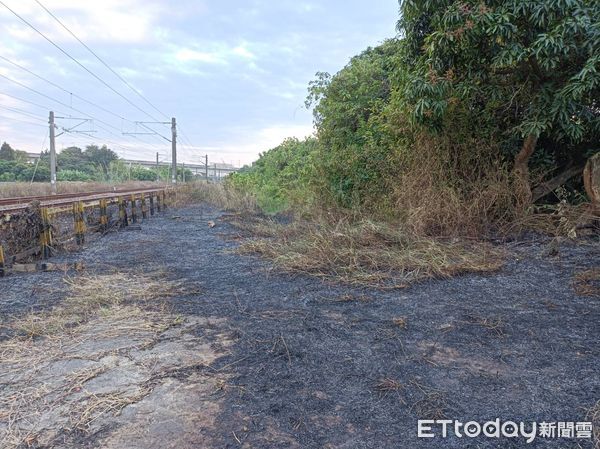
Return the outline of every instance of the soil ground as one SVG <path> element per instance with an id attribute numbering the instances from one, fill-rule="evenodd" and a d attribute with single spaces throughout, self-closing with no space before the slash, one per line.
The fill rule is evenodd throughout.
<path id="1" fill-rule="evenodd" d="M 266 260 L 235 254 L 235 229 L 222 220 L 223 212 L 204 205 L 169 211 L 142 224 L 142 231 L 115 232 L 89 244 L 82 252 L 54 257 L 54 262 L 86 262 L 88 275 L 115 273 L 162 273 L 166 281 L 182 282 L 191 288 L 166 299 L 170 309 L 162 314 L 150 310 L 147 315 L 102 314 L 62 341 L 33 339 L 28 354 L 49 360 L 39 369 L 10 369 L 12 353 L 0 352 L 0 442 L 2 447 L 89 448 L 376 448 L 592 448 L 591 440 L 560 439 L 525 442 L 521 439 L 417 439 L 417 420 L 437 418 L 483 421 L 497 418 L 516 421 L 587 421 L 586 413 L 600 398 L 600 299 L 575 294 L 572 284 L 574 274 L 600 265 L 598 242 L 564 243 L 554 252 L 547 241 L 513 243 L 506 266 L 498 273 L 428 281 L 403 290 L 383 291 L 329 284 L 313 278 L 278 273 Z M 0 343 L 8 344 L 14 337 L 9 325 L 32 310 L 45 312 L 65 299 L 64 272 L 12 275 L 0 280 Z M 31 413 L 18 415 L 19 403 Z M 104 328 L 114 329 L 109 335 L 98 330 Z"/>

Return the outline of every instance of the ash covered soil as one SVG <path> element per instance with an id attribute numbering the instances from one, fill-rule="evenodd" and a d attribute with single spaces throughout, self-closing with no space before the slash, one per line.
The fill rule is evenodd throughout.
<path id="1" fill-rule="evenodd" d="M 236 230 L 223 220 L 223 212 L 205 205 L 170 210 L 143 223 L 141 231 L 114 232 L 88 245 L 83 252 L 54 257 L 55 262 L 85 261 L 90 273 L 139 270 L 150 273 L 160 269 L 168 278 L 195 286 L 187 292 L 167 299 L 173 314 L 184 318 L 180 329 L 172 328 L 150 346 L 128 349 L 137 355 L 128 361 L 148 358 L 139 351 L 177 351 L 178 340 L 185 340 L 185 357 L 165 362 L 170 369 L 149 383 L 122 408 L 101 413 L 85 431 L 71 429 L 66 421 L 46 416 L 45 426 L 58 427 L 45 439 L 32 440 L 37 447 L 322 448 L 450 448 L 593 447 L 590 440 L 553 439 L 526 444 L 523 439 L 417 439 L 417 420 L 446 418 L 481 422 L 497 418 L 516 421 L 586 421 L 586 411 L 600 399 L 600 299 L 575 295 L 572 283 L 575 273 L 600 265 L 598 242 L 563 243 L 555 255 L 549 256 L 549 242 L 522 242 L 511 247 L 506 266 L 498 273 L 424 282 L 403 290 L 384 291 L 333 285 L 310 277 L 281 274 L 267 261 L 234 253 Z M 0 280 L 0 312 L 7 323 L 32 310 L 43 310 L 60 303 L 64 294 L 58 286 L 65 274 L 57 272 L 10 276 Z M 122 368 L 109 383 L 147 375 L 143 371 Z M 194 344 L 202 356 L 203 363 L 194 362 Z M 216 227 L 208 228 L 207 221 L 216 221 Z M 2 379 L 4 389 L 11 384 Z"/>

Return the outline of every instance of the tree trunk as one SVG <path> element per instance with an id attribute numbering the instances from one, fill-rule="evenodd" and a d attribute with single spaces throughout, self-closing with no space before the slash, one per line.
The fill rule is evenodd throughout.
<path id="1" fill-rule="evenodd" d="M 514 172 L 516 176 L 517 185 L 516 186 L 516 191 L 519 205 L 524 208 L 528 207 L 532 201 L 532 194 L 529 177 L 529 170 L 528 163 L 530 158 L 534 152 L 537 143 L 538 137 L 534 135 L 530 134 L 525 139 L 522 147 L 519 153 L 516 155 L 514 165 Z"/>
<path id="2" fill-rule="evenodd" d="M 553 191 L 571 179 L 577 176 L 582 176 L 583 165 L 578 165 L 569 167 L 559 174 L 550 180 L 545 182 L 539 186 L 532 190 L 532 201 L 535 202 Z"/>

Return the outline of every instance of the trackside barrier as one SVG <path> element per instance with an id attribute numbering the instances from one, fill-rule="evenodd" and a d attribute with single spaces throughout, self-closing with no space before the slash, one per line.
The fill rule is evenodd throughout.
<path id="1" fill-rule="evenodd" d="M 116 205 L 118 212 L 118 221 L 112 224 L 124 229 L 131 223 L 136 223 L 140 220 L 146 220 L 157 212 L 165 211 L 170 197 L 174 195 L 174 188 L 157 190 L 138 192 L 130 194 L 129 201 L 123 196 L 118 193 L 114 195 L 106 194 L 99 198 L 85 199 L 80 198 L 62 199 L 53 202 L 49 201 L 37 209 L 31 209 L 35 215 L 39 214 L 39 224 L 37 230 L 39 246 L 33 247 L 10 257 L 6 256 L 4 248 L 0 244 L 0 277 L 4 276 L 11 271 L 19 271 L 20 265 L 16 264 L 18 260 L 27 259 L 39 254 L 43 260 L 50 258 L 54 254 L 55 229 L 52 224 L 52 217 L 68 212 L 70 206 L 73 222 L 73 237 L 56 243 L 63 244 L 73 239 L 78 246 L 84 245 L 86 233 L 92 231 L 108 232 L 110 226 L 108 208 L 110 204 Z M 88 215 L 99 210 L 99 225 L 90 227 L 86 224 Z M 138 207 L 140 208 L 141 218 L 138 214 Z"/>

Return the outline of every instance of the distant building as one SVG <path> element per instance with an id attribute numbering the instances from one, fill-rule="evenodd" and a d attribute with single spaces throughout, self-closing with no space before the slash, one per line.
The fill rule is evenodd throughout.
<path id="1" fill-rule="evenodd" d="M 205 164 L 199 164 L 179 163 L 178 167 L 182 168 L 183 167 L 190 170 L 195 175 L 201 177 L 205 177 L 208 172 L 208 179 L 221 179 L 232 173 L 236 172 L 240 169 L 230 164 L 224 163 L 208 163 L 208 170 L 206 169 Z M 156 168 L 156 161 L 145 161 L 139 160 L 121 159 L 125 164 L 129 164 L 133 166 L 139 166 L 150 169 Z M 161 161 L 157 164 L 162 167 L 171 167 L 171 163 L 167 161 Z"/>
<path id="2" fill-rule="evenodd" d="M 27 162 L 33 164 L 40 158 L 40 153 L 33 153 L 27 152 Z"/>

